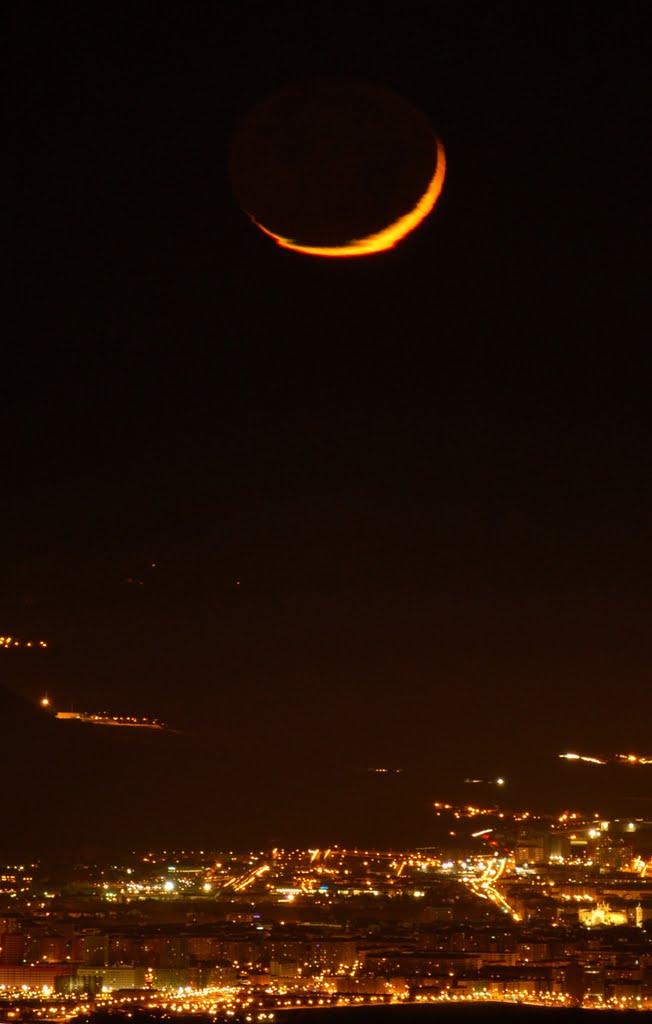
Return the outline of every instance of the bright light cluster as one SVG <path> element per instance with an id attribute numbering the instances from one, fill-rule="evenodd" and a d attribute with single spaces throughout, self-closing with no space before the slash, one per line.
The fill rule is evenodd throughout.
<path id="1" fill-rule="evenodd" d="M 0 647 L 11 649 L 18 647 L 29 648 L 48 648 L 48 642 L 41 640 L 22 640 L 18 638 L 10 636 L 0 636 Z"/>
<path id="2" fill-rule="evenodd" d="M 600 758 L 581 754 L 573 752 L 559 754 L 559 758 L 571 761 L 577 761 L 599 765 L 614 764 L 637 765 L 645 765 L 652 764 L 652 757 L 648 756 L 641 756 L 633 754 L 618 754 L 605 758 Z"/>

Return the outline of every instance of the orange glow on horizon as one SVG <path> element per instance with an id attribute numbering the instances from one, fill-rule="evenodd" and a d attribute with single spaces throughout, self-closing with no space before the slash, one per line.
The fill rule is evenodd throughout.
<path id="1" fill-rule="evenodd" d="M 365 238 L 353 240 L 341 246 L 331 247 L 305 246 L 298 242 L 275 234 L 249 215 L 254 224 L 274 240 L 279 246 L 308 255 L 339 258 L 366 255 L 385 251 L 394 247 L 420 224 L 432 211 L 442 190 L 446 171 L 446 160 L 444 148 L 440 140 L 436 138 L 437 152 L 435 173 L 425 193 L 413 209 L 379 232 Z"/>

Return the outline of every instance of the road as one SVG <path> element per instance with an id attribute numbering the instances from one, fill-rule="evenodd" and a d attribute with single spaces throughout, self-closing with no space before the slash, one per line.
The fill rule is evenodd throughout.
<path id="1" fill-rule="evenodd" d="M 520 921 L 520 916 L 508 902 L 495 885 L 511 865 L 507 858 L 496 856 L 487 862 L 483 872 L 480 876 L 467 878 L 466 881 L 474 895 L 490 901 L 500 909 L 509 914 L 514 921 Z"/>

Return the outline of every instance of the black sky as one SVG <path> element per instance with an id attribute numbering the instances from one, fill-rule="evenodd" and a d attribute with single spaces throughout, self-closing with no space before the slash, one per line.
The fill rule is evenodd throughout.
<path id="1" fill-rule="evenodd" d="M 48 652 L 0 651 L 3 685 L 32 700 L 46 689 L 61 705 L 156 714 L 186 731 L 175 765 L 178 797 L 226 811 L 232 836 L 291 839 L 318 821 L 307 777 L 345 830 L 357 817 L 341 783 L 374 763 L 404 763 L 421 779 L 478 765 L 519 775 L 526 759 L 543 766 L 566 746 L 649 749 L 651 565 L 649 326 L 649 17 L 644 3 L 547 5 L 539 10 L 513 3 L 380 5 L 373 18 L 349 5 L 237 4 L 42 5 L 23 1 L 12 8 L 5 45 L 11 299 L 2 367 L 3 446 L 1 632 L 48 639 Z M 449 176 L 429 221 L 393 252 L 359 260 L 319 261 L 281 250 L 252 227 L 232 197 L 227 170 L 228 142 L 243 112 L 281 86 L 315 74 L 354 74 L 395 90 L 429 117 L 446 146 Z M 181 842 L 159 821 L 151 838 Z"/>

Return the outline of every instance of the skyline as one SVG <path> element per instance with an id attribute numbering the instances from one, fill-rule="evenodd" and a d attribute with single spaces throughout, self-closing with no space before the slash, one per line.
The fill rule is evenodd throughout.
<path id="1" fill-rule="evenodd" d="M 392 1004 L 393 1014 L 410 1005 L 462 1003 L 649 1010 L 652 1005 L 652 821 L 570 813 L 552 816 L 438 802 L 441 829 L 437 843 L 415 848 L 313 847 L 158 849 L 148 846 L 112 853 L 78 851 L 72 859 L 0 864 L 0 1004 L 8 1018 L 78 1020 L 80 1012 L 95 1020 L 107 1012 L 176 1019 L 185 1011 L 209 1013 L 214 1021 L 283 1015 L 285 1009 Z"/>

